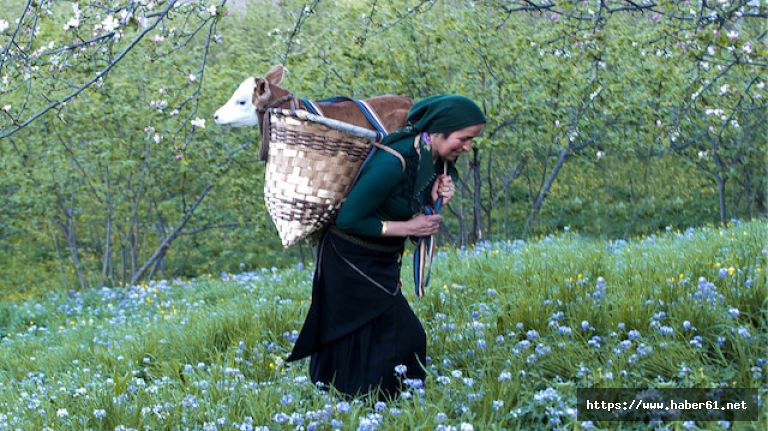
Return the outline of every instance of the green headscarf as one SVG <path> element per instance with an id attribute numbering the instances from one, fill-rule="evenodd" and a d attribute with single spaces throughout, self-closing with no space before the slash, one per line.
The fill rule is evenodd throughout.
<path id="1" fill-rule="evenodd" d="M 486 119 L 479 106 L 470 99 L 464 96 L 452 94 L 427 97 L 419 101 L 413 105 L 409 111 L 407 119 L 407 126 L 390 134 L 382 141 L 382 145 L 389 145 L 408 136 L 414 136 L 422 132 L 433 133 L 442 133 L 451 132 L 475 125 L 486 123 Z"/>

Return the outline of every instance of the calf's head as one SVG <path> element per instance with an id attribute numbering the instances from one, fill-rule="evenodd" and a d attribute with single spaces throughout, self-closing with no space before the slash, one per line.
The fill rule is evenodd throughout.
<path id="1" fill-rule="evenodd" d="M 272 102 L 289 93 L 276 86 L 283 80 L 284 70 L 283 65 L 278 65 L 271 68 L 263 78 L 250 77 L 243 81 L 228 101 L 215 112 L 214 117 L 215 124 L 236 127 L 254 126 L 258 125 L 257 109 L 266 109 Z"/>

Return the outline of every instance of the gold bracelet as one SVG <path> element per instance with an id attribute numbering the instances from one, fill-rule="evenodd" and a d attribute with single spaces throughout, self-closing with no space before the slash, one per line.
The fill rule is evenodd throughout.
<path id="1" fill-rule="evenodd" d="M 388 226 L 386 221 L 382 221 L 381 237 L 386 235 Z"/>

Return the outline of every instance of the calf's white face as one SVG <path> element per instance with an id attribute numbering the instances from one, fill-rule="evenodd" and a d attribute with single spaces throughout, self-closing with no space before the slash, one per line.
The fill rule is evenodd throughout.
<path id="1" fill-rule="evenodd" d="M 254 77 L 250 77 L 242 83 L 227 102 L 215 112 L 214 117 L 215 124 L 236 127 L 254 126 L 258 125 L 258 120 L 255 106 L 253 103 L 254 90 L 256 85 Z"/>

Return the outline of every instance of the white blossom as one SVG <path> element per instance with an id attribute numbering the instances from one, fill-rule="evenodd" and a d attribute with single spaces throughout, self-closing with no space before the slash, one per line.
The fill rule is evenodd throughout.
<path id="1" fill-rule="evenodd" d="M 112 15 L 108 15 L 101 24 L 102 29 L 106 32 L 110 32 L 113 31 L 119 27 L 119 23 Z"/>
<path id="2" fill-rule="evenodd" d="M 64 24 L 64 31 L 71 30 L 71 29 L 80 27 L 80 9 L 77 5 L 77 3 L 76 2 L 72 8 L 75 12 L 75 16 L 74 16 L 68 20 L 66 24 Z"/>
<path id="3" fill-rule="evenodd" d="M 691 99 L 693 100 L 697 99 L 703 90 L 703 87 L 700 87 L 698 90 L 691 95 Z"/>
<path id="4" fill-rule="evenodd" d="M 197 118 L 193 120 L 191 120 L 191 124 L 196 127 L 201 128 L 205 128 L 205 119 Z"/>
<path id="5" fill-rule="evenodd" d="M 6 31 L 9 27 L 9 25 L 8 21 L 0 19 L 0 33 L 2 33 Z"/>
<path id="6" fill-rule="evenodd" d="M 129 19 L 132 17 L 132 13 L 127 10 L 123 10 L 120 14 L 120 23 L 124 25 L 128 23 Z"/>
<path id="7" fill-rule="evenodd" d="M 597 88 L 596 91 L 590 94 L 590 100 L 594 100 L 599 94 L 602 90 L 602 86 L 601 86 Z"/>

